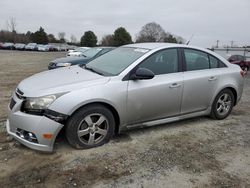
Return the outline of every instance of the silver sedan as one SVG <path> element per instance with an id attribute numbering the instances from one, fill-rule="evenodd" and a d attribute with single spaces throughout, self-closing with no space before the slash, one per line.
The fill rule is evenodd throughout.
<path id="1" fill-rule="evenodd" d="M 230 64 L 227 60 L 208 50 L 185 45 L 161 43 L 146 43 L 122 46 L 92 61 L 85 66 L 75 66 L 39 73 L 24 80 L 19 84 L 11 99 L 7 124 L 7 132 L 23 144 L 34 149 L 44 151 L 52 151 L 55 139 L 60 131 L 64 126 L 67 140 L 72 146 L 79 149 L 96 147 L 108 142 L 114 134 L 131 128 L 157 125 L 192 117 L 209 115 L 215 119 L 224 119 L 229 115 L 232 109 L 240 100 L 243 88 L 244 73 L 238 66 Z"/>

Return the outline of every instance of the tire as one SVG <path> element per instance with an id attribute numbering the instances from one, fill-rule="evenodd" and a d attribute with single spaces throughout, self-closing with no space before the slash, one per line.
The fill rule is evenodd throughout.
<path id="1" fill-rule="evenodd" d="M 115 127 L 115 122 L 114 117 L 111 111 L 102 105 L 91 105 L 83 108 L 77 111 L 71 116 L 66 125 L 66 137 L 70 145 L 77 149 L 86 149 L 95 147 L 100 146 L 106 143 L 110 140 L 114 133 Z"/>
<path id="2" fill-rule="evenodd" d="M 213 103 L 210 116 L 214 119 L 221 120 L 226 118 L 231 112 L 234 105 L 234 100 L 235 102 L 234 96 L 231 90 L 229 89 L 224 89 L 217 95 Z"/>

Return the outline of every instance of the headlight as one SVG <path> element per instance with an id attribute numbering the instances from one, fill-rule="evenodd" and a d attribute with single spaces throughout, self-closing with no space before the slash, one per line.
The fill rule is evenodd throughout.
<path id="1" fill-rule="evenodd" d="M 57 66 L 63 66 L 68 67 L 66 66 L 71 66 L 71 63 L 57 63 Z"/>
<path id="2" fill-rule="evenodd" d="M 22 107 L 22 111 L 30 113 L 39 114 L 43 113 L 56 99 L 66 93 L 59 93 L 61 94 L 50 95 L 42 97 L 32 98 L 26 98 L 24 102 L 23 103 Z"/>

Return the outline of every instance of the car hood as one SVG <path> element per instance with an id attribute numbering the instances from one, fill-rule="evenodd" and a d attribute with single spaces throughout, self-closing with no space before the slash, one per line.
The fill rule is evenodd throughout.
<path id="1" fill-rule="evenodd" d="M 24 93 L 23 95 L 27 97 L 36 97 L 65 92 L 69 92 L 74 90 L 78 90 L 84 88 L 107 83 L 110 79 L 109 77 L 105 77 L 97 74 L 85 69 L 81 67 L 77 65 L 75 66 L 68 67 L 47 71 L 36 74 L 21 81 L 17 88 Z"/>

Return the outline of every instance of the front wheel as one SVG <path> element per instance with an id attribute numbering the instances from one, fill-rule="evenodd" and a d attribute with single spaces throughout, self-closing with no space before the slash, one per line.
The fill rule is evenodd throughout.
<path id="1" fill-rule="evenodd" d="M 226 89 L 222 91 L 216 96 L 216 97 L 213 103 L 211 111 L 211 115 L 210 115 L 212 118 L 220 120 L 225 118 L 231 113 L 234 103 L 234 96 L 231 90 L 230 89 Z"/>
<path id="2" fill-rule="evenodd" d="M 99 146 L 104 144 L 108 142 L 114 133 L 115 121 L 113 115 L 110 110 L 102 105 L 90 105 L 92 106 L 87 106 L 79 110 L 71 117 L 67 123 L 66 128 L 66 137 L 70 145 L 78 149 L 85 149 Z"/>

